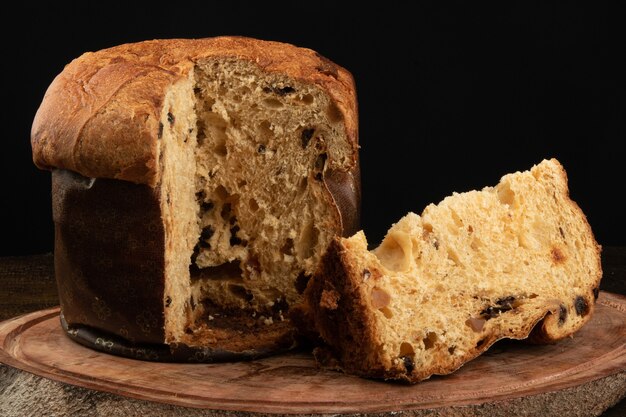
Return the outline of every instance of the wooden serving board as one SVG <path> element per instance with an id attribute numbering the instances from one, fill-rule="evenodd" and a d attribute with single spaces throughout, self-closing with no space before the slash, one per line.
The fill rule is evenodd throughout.
<path id="1" fill-rule="evenodd" d="M 143 362 L 99 353 L 72 342 L 63 333 L 59 325 L 58 308 L 43 310 L 0 323 L 0 361 L 8 366 L 0 367 L 0 408 L 9 406 L 48 410 L 52 409 L 34 396 L 38 390 L 45 400 L 53 402 L 59 395 L 63 395 L 61 408 L 85 406 L 88 397 L 89 410 L 99 409 L 106 415 L 141 415 L 146 413 L 164 415 L 238 416 L 253 414 L 376 414 L 401 411 L 406 415 L 452 416 L 463 415 L 523 415 L 562 416 L 597 415 L 626 395 L 626 297 L 601 292 L 594 318 L 574 337 L 549 346 L 536 346 L 510 341 L 497 343 L 485 354 L 449 376 L 437 377 L 413 386 L 367 380 L 317 368 L 311 356 L 305 353 L 294 353 L 248 362 L 212 364 L 174 364 Z M 29 397 L 26 405 L 20 395 Z"/>

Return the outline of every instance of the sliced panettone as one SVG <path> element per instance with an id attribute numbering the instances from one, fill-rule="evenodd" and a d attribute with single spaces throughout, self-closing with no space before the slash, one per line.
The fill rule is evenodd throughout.
<path id="1" fill-rule="evenodd" d="M 305 293 L 307 313 L 324 344 L 315 354 L 323 364 L 362 376 L 418 382 L 435 374 L 447 374 L 479 355 L 501 338 L 523 339 L 531 335 L 536 341 L 551 342 L 573 334 L 591 318 L 601 276 L 600 248 L 582 211 L 569 197 L 566 174 L 559 162 L 553 159 L 544 161 L 529 171 L 504 176 L 497 186 L 450 196 L 437 205 L 429 205 L 420 216 L 411 212 L 391 227 L 381 245 L 372 251 L 368 251 L 365 235 L 361 232 L 350 238 L 334 239 Z"/>

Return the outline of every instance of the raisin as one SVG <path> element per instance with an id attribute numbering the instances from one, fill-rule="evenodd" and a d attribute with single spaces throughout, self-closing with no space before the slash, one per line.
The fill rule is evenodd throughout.
<path id="1" fill-rule="evenodd" d="M 235 225 L 230 230 L 231 235 L 230 240 L 230 245 L 233 246 L 238 245 L 242 243 L 242 240 L 238 237 L 236 235 L 239 230 L 240 230 L 239 226 Z"/>
<path id="2" fill-rule="evenodd" d="M 488 320 L 492 318 L 498 314 L 496 313 L 498 312 L 494 311 L 494 307 L 491 307 L 491 306 L 484 309 L 480 312 L 480 316 Z"/>
<path id="3" fill-rule="evenodd" d="M 584 316 L 588 314 L 589 310 L 589 307 L 587 302 L 585 298 L 581 296 L 577 296 L 575 299 L 574 304 L 576 313 L 580 316 Z"/>
<path id="4" fill-rule="evenodd" d="M 280 96 L 284 96 L 295 92 L 295 90 L 293 87 L 289 86 L 286 86 L 282 88 L 276 88 L 275 87 L 274 92 Z"/>
<path id="5" fill-rule="evenodd" d="M 498 316 L 502 313 L 511 309 L 502 309 L 498 307 L 490 307 L 487 309 L 487 313 L 490 319 Z"/>
<path id="6" fill-rule="evenodd" d="M 282 246 L 280 250 L 282 254 L 289 255 L 293 255 L 294 253 L 294 244 L 293 239 L 289 238 L 287 238 L 285 242 Z"/>
<path id="7" fill-rule="evenodd" d="M 203 228 L 200 236 L 202 240 L 208 240 L 212 237 L 214 233 L 214 230 L 210 225 Z"/>
<path id="8" fill-rule="evenodd" d="M 214 233 L 214 229 L 210 226 L 207 226 L 202 229 L 200 237 L 201 238 L 199 243 L 200 247 L 205 248 L 211 248 L 211 244 L 207 241 L 210 240 Z"/>
<path id="9" fill-rule="evenodd" d="M 170 296 L 167 296 L 165 302 L 165 307 L 170 307 L 172 300 Z"/>
<path id="10" fill-rule="evenodd" d="M 214 208 L 214 204 L 212 201 L 208 201 L 206 202 L 202 202 L 201 205 L 201 210 L 205 212 L 212 210 Z"/>
<path id="11" fill-rule="evenodd" d="M 600 291 L 599 287 L 597 287 L 593 289 L 594 300 L 597 300 L 599 295 L 599 291 Z"/>
<path id="12" fill-rule="evenodd" d="M 164 127 L 162 123 L 160 122 L 159 121 L 158 135 L 158 139 L 161 139 L 163 134 L 163 129 Z"/>
<path id="13" fill-rule="evenodd" d="M 402 360 L 407 373 L 410 374 L 412 373 L 415 368 L 415 366 L 413 358 L 410 356 L 405 356 L 401 357 Z"/>
<path id="14" fill-rule="evenodd" d="M 559 308 L 559 314 L 558 323 L 559 325 L 563 325 L 567 318 L 568 312 L 568 311 L 565 305 L 561 304 Z"/>
<path id="15" fill-rule="evenodd" d="M 170 125 L 173 125 L 175 121 L 175 119 L 174 115 L 170 112 L 168 112 L 167 115 L 167 119 Z"/>
<path id="16" fill-rule="evenodd" d="M 232 208 L 230 203 L 227 203 L 223 205 L 221 212 L 221 216 L 224 220 L 228 219 L 231 212 Z"/>
<path id="17" fill-rule="evenodd" d="M 496 303 L 499 305 L 511 305 L 511 303 L 515 301 L 516 298 L 513 296 L 506 296 L 508 297 L 503 297 L 496 300 Z"/>
<path id="18" fill-rule="evenodd" d="M 306 148 L 308 145 L 314 134 L 315 129 L 310 128 L 312 129 L 304 129 L 301 133 L 301 140 L 302 148 Z"/>
<path id="19" fill-rule="evenodd" d="M 490 306 L 481 311 L 480 315 L 487 320 L 496 317 L 502 313 L 512 310 L 514 308 L 513 304 L 515 300 L 515 296 L 506 296 L 508 297 L 503 297 L 496 300 L 496 306 Z"/>
<path id="20" fill-rule="evenodd" d="M 257 152 L 260 154 L 265 154 L 266 150 L 266 146 L 264 144 L 260 144 L 257 149 Z"/>
<path id="21" fill-rule="evenodd" d="M 191 256 L 191 262 L 192 266 L 195 266 L 197 257 L 198 256 L 200 251 L 200 247 L 199 244 L 196 244 L 194 248 L 193 252 Z"/>
<path id="22" fill-rule="evenodd" d="M 303 272 L 301 272 L 297 277 L 295 281 L 294 285 L 298 293 L 299 294 L 303 294 L 312 275 L 308 275 Z"/>
<path id="23" fill-rule="evenodd" d="M 503 312 L 510 310 L 510 308 L 502 308 L 498 306 L 489 306 L 480 312 L 480 315 L 487 320 L 498 316 Z"/>
<path id="24" fill-rule="evenodd" d="M 296 91 L 293 87 L 289 86 L 286 86 L 281 88 L 279 87 L 263 87 L 263 89 L 262 89 L 264 93 L 272 93 L 272 92 L 280 96 L 284 96 L 288 94 L 294 93 Z"/>

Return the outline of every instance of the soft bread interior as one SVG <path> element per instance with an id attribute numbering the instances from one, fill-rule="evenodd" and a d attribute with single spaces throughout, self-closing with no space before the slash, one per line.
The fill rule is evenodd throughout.
<path id="1" fill-rule="evenodd" d="M 161 114 L 160 149 L 162 207 L 166 229 L 166 285 L 164 297 L 166 342 L 183 342 L 192 346 L 215 346 L 228 349 L 246 349 L 246 342 L 234 340 L 232 335 L 271 333 L 271 327 L 284 322 L 290 305 L 299 301 L 307 281 L 332 237 L 340 232 L 341 219 L 324 182 L 324 175 L 330 169 L 346 169 L 351 163 L 352 150 L 346 138 L 340 113 L 328 95 L 317 86 L 303 83 L 280 74 L 266 73 L 253 63 L 233 58 L 201 60 L 187 79 L 171 87 Z"/>
<path id="2" fill-rule="evenodd" d="M 501 338 L 526 338 L 534 325 L 544 318 L 541 329 L 543 341 L 553 341 L 571 334 L 588 320 L 594 309 L 594 300 L 601 275 L 598 246 L 583 213 L 569 198 L 565 171 L 556 160 L 545 161 L 528 171 L 504 176 L 497 186 L 450 196 L 437 205 L 429 205 L 420 217 L 411 212 L 391 227 L 381 245 L 369 253 L 364 233 L 340 241 L 339 255 L 350 284 L 337 292 L 332 289 L 341 285 L 332 272 L 315 276 L 315 286 L 324 288 L 312 302 L 318 318 L 318 330 L 339 356 L 345 367 L 359 373 L 405 379 L 415 381 L 436 374 L 448 374 Z M 351 321 L 367 324 L 358 327 L 348 322 L 329 329 L 327 317 L 343 317 L 336 309 L 350 309 Z M 366 340 L 351 349 L 348 340 Z M 351 285 L 355 287 L 356 295 L 345 290 Z M 345 335 L 336 335 L 339 328 Z M 329 304 L 330 297 L 337 301 Z"/>

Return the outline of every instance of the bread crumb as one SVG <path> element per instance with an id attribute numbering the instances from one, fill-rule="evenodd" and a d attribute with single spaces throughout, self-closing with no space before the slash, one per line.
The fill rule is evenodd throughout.
<path id="1" fill-rule="evenodd" d="M 338 303 L 340 296 L 338 292 L 334 290 L 323 290 L 320 299 L 319 305 L 323 308 L 331 310 L 334 310 L 338 308 Z"/>

